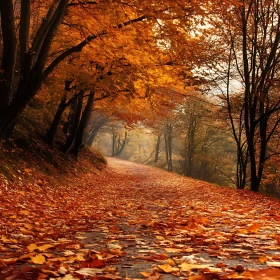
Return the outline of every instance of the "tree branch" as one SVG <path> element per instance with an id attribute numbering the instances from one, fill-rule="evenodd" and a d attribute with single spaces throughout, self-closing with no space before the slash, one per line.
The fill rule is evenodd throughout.
<path id="1" fill-rule="evenodd" d="M 51 62 L 49 66 L 45 69 L 44 73 L 44 77 L 47 77 L 55 68 L 55 67 L 67 57 L 74 53 L 79 52 L 81 52 L 83 48 L 95 39 L 103 36 L 109 33 L 105 30 L 102 31 L 96 34 L 90 35 L 85 39 L 75 46 L 72 47 L 62 53 Z M 128 21 L 123 23 L 116 26 L 118 28 L 122 28 L 130 24 L 134 23 L 139 22 L 145 19 L 147 17 L 144 15 L 142 16 Z"/>

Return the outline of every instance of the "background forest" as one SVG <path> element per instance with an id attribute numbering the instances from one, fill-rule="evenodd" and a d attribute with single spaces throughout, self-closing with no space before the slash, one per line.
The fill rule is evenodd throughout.
<path id="1" fill-rule="evenodd" d="M 185 1 L 123 0 L 36 0 L 8 0 L 0 2 L 1 23 L 0 34 L 1 65 L 0 74 L 0 129 L 1 149 L 10 149 L 9 142 L 25 143 L 39 136 L 52 148 L 77 157 L 84 146 L 91 146 L 107 155 L 152 165 L 185 175 L 220 184 L 280 195 L 279 153 L 280 63 L 280 1 L 248 0 Z"/>

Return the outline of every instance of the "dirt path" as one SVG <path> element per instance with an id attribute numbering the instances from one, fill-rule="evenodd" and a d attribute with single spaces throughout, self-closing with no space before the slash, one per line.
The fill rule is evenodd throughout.
<path id="1" fill-rule="evenodd" d="M 280 279 L 280 246 L 279 203 L 258 194 L 219 187 L 146 166 L 114 159 L 108 159 L 108 167 L 99 174 L 88 174 L 83 178 L 73 178 L 73 186 L 26 186 L 22 189 L 3 189 L 0 194 L 1 206 L 0 234 L 0 279 L 126 279 L 188 279 L 192 280 L 231 279 Z"/>

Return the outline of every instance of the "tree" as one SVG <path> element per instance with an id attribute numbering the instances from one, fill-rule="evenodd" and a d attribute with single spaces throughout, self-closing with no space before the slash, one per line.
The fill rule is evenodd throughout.
<path id="1" fill-rule="evenodd" d="M 173 126 L 171 122 L 171 120 L 167 119 L 164 125 L 164 131 L 165 149 L 167 166 L 167 170 L 171 172 L 173 171 L 173 163 L 172 159 L 173 147 Z"/>
<path id="2" fill-rule="evenodd" d="M 265 163 L 275 153 L 270 151 L 270 146 L 279 127 L 279 117 L 280 101 L 277 93 L 279 89 L 280 41 L 280 1 L 249 0 L 251 1 L 231 1 L 218 5 L 214 9 L 217 16 L 212 18 L 211 24 L 215 33 L 215 38 L 209 38 L 220 50 L 216 49 L 217 64 L 210 70 L 212 75 L 217 74 L 215 81 L 222 91 L 222 102 L 227 108 L 231 126 L 237 146 L 237 184 L 241 189 L 245 186 L 247 171 L 250 176 L 250 189 L 256 192 L 260 189 Z M 226 86 L 222 86 L 223 81 Z"/>
<path id="3" fill-rule="evenodd" d="M 180 65 L 190 69 L 182 55 L 187 48 L 182 48 L 183 42 L 190 42 L 191 48 L 195 50 L 195 44 L 198 40 L 192 40 L 193 15 L 203 13 L 205 3 L 200 1 L 198 6 L 195 0 L 191 3 L 186 0 L 179 3 L 171 1 L 162 2 L 141 0 L 124 2 L 102 0 L 97 1 L 55 0 L 43 1 L 39 8 L 38 2 L 27 0 L 15 1 L 9 0 L 0 4 L 2 39 L 3 45 L 0 84 L 1 94 L 0 139 L 8 137 L 17 119 L 41 87 L 42 83 L 52 74 L 57 76 L 64 74 L 62 70 L 67 64 L 62 64 L 70 59 L 74 60 L 76 55 L 87 49 L 92 48 L 92 41 L 99 41 L 99 45 L 105 49 L 108 45 L 107 57 L 113 57 L 118 48 L 118 54 L 123 53 L 118 59 L 124 58 L 124 61 L 133 60 L 137 63 L 147 63 L 151 57 L 157 57 L 152 60 L 154 64 L 152 69 L 138 73 L 138 77 L 142 76 L 151 77 L 151 73 L 160 72 L 155 67 Z M 143 49 L 151 51 L 149 56 L 142 56 Z M 105 57 L 95 52 L 95 60 Z M 154 79 L 150 78 L 150 85 L 155 83 Z M 141 83 L 139 78 L 138 85 L 135 82 L 135 88 Z M 73 79 L 66 76 L 64 80 Z M 19 32 L 17 32 L 17 24 L 19 24 Z M 163 80 L 167 75 L 161 75 Z M 41 18 L 43 23 L 38 24 Z M 131 28 L 132 24 L 136 28 Z M 118 44 L 122 40 L 122 45 Z"/>
<path id="4" fill-rule="evenodd" d="M 1 1 L 0 7 L 1 19 L 1 25 L 3 37 L 3 50 L 0 77 L 1 100 L 0 129 L 0 139 L 7 137 L 14 123 L 27 105 L 34 96 L 40 87 L 46 75 L 45 71 L 45 67 L 49 51 L 53 40 L 57 30 L 60 25 L 68 7 L 68 0 L 54 0 L 51 4 L 43 22 L 42 22 L 35 35 L 32 42 L 31 47 L 29 47 L 30 41 L 30 30 L 31 0 L 22 0 L 20 7 L 20 17 L 19 38 L 17 39 L 17 33 L 15 24 L 16 20 L 14 16 L 14 1 L 9 0 L 7 1 Z M 16 64 L 17 60 L 17 40 L 19 42 L 19 57 L 20 61 L 18 70 Z M 19 72 L 19 76 L 15 75 Z"/>
<path id="5" fill-rule="evenodd" d="M 10 0 L 6 1 L 2 1 L 0 5 L 2 37 L 3 44 L 2 59 L 0 75 L 1 102 L 0 125 L 0 139 L 8 137 L 15 122 L 30 101 L 36 94 L 44 81 L 57 67 L 64 60 L 74 54 L 82 51 L 84 47 L 97 38 L 108 33 L 110 28 L 90 34 L 80 41 L 74 40 L 77 44 L 66 49 L 60 48 L 56 55 L 50 54 L 50 50 L 56 47 L 56 40 L 57 31 L 65 31 L 61 27 L 62 22 L 68 26 L 66 19 L 72 16 L 71 12 L 81 5 L 93 4 L 95 3 L 78 2 L 66 0 L 55 0 L 46 2 L 47 9 L 46 13 L 42 18 L 42 22 L 37 30 L 31 30 L 30 24 L 34 17 L 36 7 L 31 0 L 23 0 L 14 7 L 14 1 Z M 130 19 L 113 27 L 119 29 L 135 22 L 144 20 L 145 16 L 141 16 L 136 19 Z M 19 33 L 18 38 L 16 26 L 17 18 L 19 16 Z M 19 53 L 16 45 L 19 44 Z M 13 13 L 18 13 L 16 18 Z"/>

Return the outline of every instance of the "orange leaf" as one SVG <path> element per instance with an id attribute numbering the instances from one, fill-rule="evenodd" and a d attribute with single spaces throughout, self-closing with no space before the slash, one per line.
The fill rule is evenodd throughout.
<path id="1" fill-rule="evenodd" d="M 266 263 L 268 259 L 267 258 L 266 256 L 259 256 L 258 260 L 260 261 L 258 262 L 265 263 Z"/>
<path id="2" fill-rule="evenodd" d="M 166 273 L 169 273 L 180 270 L 177 268 L 172 267 L 170 264 L 167 263 L 165 264 L 157 266 Z"/>
<path id="3" fill-rule="evenodd" d="M 31 252 L 32 252 L 38 249 L 37 245 L 35 244 L 31 244 L 27 246 L 27 247 L 30 253 Z"/>
<path id="4" fill-rule="evenodd" d="M 152 272 L 141 272 L 139 273 L 145 277 L 149 277 L 154 273 Z"/>
<path id="5" fill-rule="evenodd" d="M 31 257 L 32 262 L 36 264 L 44 264 L 46 261 L 45 257 L 43 255 L 39 254 L 33 257 Z"/>
<path id="6" fill-rule="evenodd" d="M 261 226 L 259 223 L 254 223 L 254 224 L 248 227 L 247 230 L 248 232 L 253 233 L 257 233 L 259 230 Z"/>
<path id="7" fill-rule="evenodd" d="M 50 244 L 49 244 L 45 244 L 39 247 L 38 248 L 40 252 L 43 252 L 50 248 L 53 248 L 55 246 Z"/>

